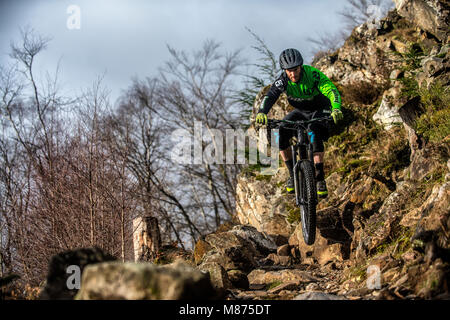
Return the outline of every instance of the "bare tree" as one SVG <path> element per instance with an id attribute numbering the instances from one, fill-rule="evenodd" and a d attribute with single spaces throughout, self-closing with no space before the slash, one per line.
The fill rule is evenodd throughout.
<path id="1" fill-rule="evenodd" d="M 183 51 L 179 52 L 169 46 L 169 52 L 172 58 L 161 71 L 161 87 L 158 104 L 165 114 L 170 115 L 170 127 L 185 129 L 194 137 L 195 122 L 199 122 L 210 136 L 214 135 L 213 130 L 218 130 L 224 133 L 227 128 L 238 129 L 240 122 L 240 105 L 234 102 L 231 79 L 238 74 L 238 69 L 242 62 L 239 57 L 239 50 L 227 55 L 219 52 L 220 45 L 212 41 L 206 41 L 202 49 L 189 55 Z M 185 173 L 190 172 L 186 177 L 189 182 L 193 177 L 199 180 L 199 186 L 203 186 L 204 190 L 208 190 L 209 196 L 202 195 L 201 199 L 205 203 L 211 205 L 208 211 L 213 212 L 216 227 L 221 223 L 222 210 L 231 217 L 234 206 L 234 191 L 236 167 L 231 165 L 226 166 L 220 163 L 212 164 L 203 161 L 203 165 L 185 165 L 180 172 Z M 202 141 L 202 151 L 206 147 L 206 143 Z M 211 143 L 215 144 L 214 138 Z M 217 146 L 214 146 L 217 152 Z"/>
<path id="2" fill-rule="evenodd" d="M 57 77 L 47 76 L 46 81 L 38 81 L 34 75 L 34 62 L 39 52 L 46 47 L 49 40 L 38 35 L 30 28 L 22 31 L 22 44 L 12 44 L 11 56 L 17 63 L 9 68 L 3 67 L 0 71 L 0 93 L 1 97 L 0 120 L 1 125 L 0 140 L 0 247 L 2 272 L 15 272 L 22 275 L 22 280 L 32 285 L 38 285 L 45 275 L 50 257 L 59 251 L 85 246 L 97 245 L 124 259 L 132 258 L 131 222 L 135 205 L 134 196 L 135 184 L 126 166 L 127 156 L 123 154 L 112 155 L 109 142 L 105 137 L 105 119 L 108 114 L 109 104 L 106 93 L 101 89 L 100 81 L 96 82 L 91 90 L 78 99 L 70 100 L 59 95 Z M 69 106 L 75 108 L 68 119 L 63 116 Z"/>
<path id="3" fill-rule="evenodd" d="M 234 193 L 235 179 L 239 170 L 239 166 L 204 161 L 200 164 L 182 164 L 174 163 L 170 156 L 174 143 L 170 141 L 171 133 L 177 129 L 185 129 L 193 138 L 199 123 L 206 137 L 213 135 L 217 130 L 224 133 L 227 128 L 240 128 L 240 112 L 243 108 L 232 97 L 234 93 L 232 83 L 233 77 L 238 76 L 238 69 L 241 64 L 238 51 L 228 54 L 223 54 L 219 52 L 220 45 L 212 41 L 206 41 L 201 49 L 191 54 L 168 47 L 171 59 L 161 69 L 159 77 L 143 81 L 135 80 L 130 90 L 133 105 L 142 104 L 144 110 L 159 122 L 157 129 L 163 137 L 157 146 L 159 159 L 158 172 L 151 166 L 146 166 L 147 174 L 142 169 L 138 170 L 141 166 L 134 165 L 137 176 L 146 177 L 156 189 L 159 203 L 164 203 L 162 213 L 169 211 L 168 207 L 176 208 L 176 214 L 165 220 L 178 230 L 179 236 L 188 237 L 194 242 L 201 235 L 213 229 L 232 216 L 234 209 Z M 203 151 L 208 144 L 203 137 L 197 137 Z M 214 145 L 217 141 L 213 140 L 210 144 Z M 141 154 L 140 159 L 145 160 Z"/>
<path id="4" fill-rule="evenodd" d="M 30 27 L 21 31 L 23 41 L 19 44 L 11 44 L 11 56 L 16 62 L 14 76 L 7 72 L 2 85 L 3 98 L 2 115 L 8 120 L 9 130 L 7 136 L 13 136 L 19 147 L 16 152 L 23 158 L 19 160 L 28 165 L 19 177 L 24 177 L 25 184 L 19 199 L 26 202 L 17 205 L 22 209 L 19 215 L 14 216 L 11 228 L 15 227 L 16 247 L 16 252 L 22 262 L 22 266 L 28 279 L 33 277 L 30 267 L 29 243 L 25 243 L 33 227 L 42 227 L 43 232 L 48 232 L 54 240 L 46 243 L 47 255 L 55 250 L 58 237 L 58 228 L 55 217 L 50 214 L 54 212 L 53 201 L 56 197 L 56 186 L 54 161 L 57 156 L 61 127 L 55 114 L 64 104 L 64 100 L 57 95 L 58 89 L 56 85 L 58 69 L 53 80 L 49 75 L 45 84 L 39 85 L 34 75 L 34 61 L 39 52 L 45 49 L 49 40 L 38 35 Z M 30 209 L 43 214 L 46 218 L 44 224 L 39 224 L 30 213 Z M 31 99 L 24 100 L 21 93 L 27 93 L 31 94 Z M 35 210 L 39 203 L 40 210 Z M 18 81 L 13 81 L 15 76 Z"/>
<path id="5" fill-rule="evenodd" d="M 165 137 L 169 135 L 167 128 L 162 124 L 163 120 L 159 119 L 154 111 L 156 82 L 150 80 L 146 84 L 135 80 L 130 88 L 123 97 L 116 114 L 111 118 L 108 126 L 111 132 L 114 150 L 129 149 L 127 165 L 137 183 L 137 193 L 141 210 L 140 214 L 146 216 L 153 216 L 161 219 L 166 222 L 168 232 L 163 232 L 167 242 L 172 232 L 183 247 L 183 241 L 175 221 L 175 215 L 170 213 L 169 207 L 174 207 L 179 214 L 185 219 L 185 224 L 193 235 L 200 233 L 196 226 L 191 220 L 185 207 L 171 191 L 167 182 L 166 175 L 167 170 L 163 165 L 168 161 L 165 155 L 167 144 L 164 143 Z"/>

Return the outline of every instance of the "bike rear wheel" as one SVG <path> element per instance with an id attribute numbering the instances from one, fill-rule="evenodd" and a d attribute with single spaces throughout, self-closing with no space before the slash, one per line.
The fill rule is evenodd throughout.
<path id="1" fill-rule="evenodd" d="M 306 244 L 311 245 L 315 242 L 316 228 L 316 198 L 315 183 L 312 165 L 310 161 L 305 160 L 300 163 L 299 170 L 297 185 L 301 187 L 295 191 L 301 194 L 298 194 L 300 201 L 299 205 L 300 209 L 303 237 Z"/>

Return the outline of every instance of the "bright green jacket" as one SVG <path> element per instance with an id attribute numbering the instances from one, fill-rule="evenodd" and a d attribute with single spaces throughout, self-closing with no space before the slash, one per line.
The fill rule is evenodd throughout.
<path id="1" fill-rule="evenodd" d="M 294 107 L 301 110 L 317 110 L 327 108 L 332 109 L 341 109 L 341 97 L 336 87 L 329 78 L 316 68 L 308 65 L 302 65 L 302 72 L 300 79 L 297 83 L 291 82 L 284 71 L 274 82 L 262 102 L 260 108 L 259 112 L 268 113 L 273 105 L 277 100 L 281 93 L 286 93 L 289 103 Z"/>

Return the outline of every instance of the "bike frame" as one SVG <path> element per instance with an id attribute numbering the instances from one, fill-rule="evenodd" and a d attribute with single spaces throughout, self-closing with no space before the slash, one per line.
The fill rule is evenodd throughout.
<path id="1" fill-rule="evenodd" d="M 313 170 L 313 174 L 315 177 L 315 171 L 313 149 L 312 145 L 314 134 L 309 128 L 310 124 L 317 121 L 330 121 L 332 118 L 328 116 L 326 117 L 317 118 L 309 120 L 300 120 L 296 121 L 282 120 L 268 120 L 273 124 L 285 123 L 292 126 L 285 129 L 296 130 L 297 134 L 297 143 L 291 146 L 294 176 L 294 181 L 296 193 L 296 206 L 305 205 L 305 201 L 302 197 L 303 192 L 301 184 L 297 183 L 305 178 L 301 176 L 297 176 L 301 171 L 299 167 L 303 161 L 309 161 Z M 316 204 L 318 203 L 317 197 L 315 200 Z"/>
<path id="2" fill-rule="evenodd" d="M 292 121 L 286 120 L 269 120 L 269 127 L 282 123 L 289 124 L 282 128 L 296 130 L 297 136 L 297 143 L 291 147 L 293 164 L 296 204 L 300 209 L 302 230 L 304 239 L 306 244 L 310 245 L 314 244 L 316 233 L 316 208 L 318 201 L 315 177 L 315 171 L 313 149 L 313 145 L 314 133 L 309 129 L 312 122 L 323 120 L 329 120 L 331 117 L 326 117 L 309 120 Z"/>
<path id="3" fill-rule="evenodd" d="M 312 144 L 309 138 L 309 134 L 310 130 L 306 128 L 297 128 L 297 143 L 291 147 L 293 158 L 292 156 L 293 164 L 294 179 L 295 189 L 299 191 L 296 194 L 296 206 L 305 205 L 306 200 L 301 197 L 304 193 L 302 188 L 302 184 L 298 185 L 299 181 L 303 181 L 304 177 L 302 175 L 302 171 L 298 169 L 303 161 L 309 161 L 312 165 L 314 175 L 315 177 L 315 168 L 314 168 Z M 296 176 L 300 173 L 300 177 Z"/>

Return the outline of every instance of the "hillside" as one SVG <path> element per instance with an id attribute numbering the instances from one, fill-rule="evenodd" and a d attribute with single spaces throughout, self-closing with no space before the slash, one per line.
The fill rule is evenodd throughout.
<path id="1" fill-rule="evenodd" d="M 330 196 L 318 204 L 318 238 L 313 246 L 305 246 L 299 221 L 299 211 L 292 196 L 284 195 L 284 182 L 287 178 L 286 168 L 280 168 L 274 177 L 260 175 L 258 170 L 244 172 L 239 181 L 237 214 L 241 223 L 247 223 L 272 236 L 287 238 L 291 248 L 299 248 L 301 264 L 325 273 L 325 280 L 316 290 L 356 298 L 429 298 L 447 294 L 449 271 L 449 244 L 448 231 L 450 226 L 449 189 L 450 115 L 448 21 L 448 7 L 440 1 L 405 1 L 381 21 L 378 29 L 366 23 L 355 29 L 342 47 L 335 52 L 313 63 L 336 83 L 343 99 L 345 121 L 337 127 L 326 145 L 325 163 Z M 381 290 L 369 290 L 366 283 L 368 270 L 380 270 Z M 283 96 L 269 114 L 269 118 L 281 118 L 290 110 Z M 253 117 L 255 113 L 267 86 L 256 99 Z"/>

